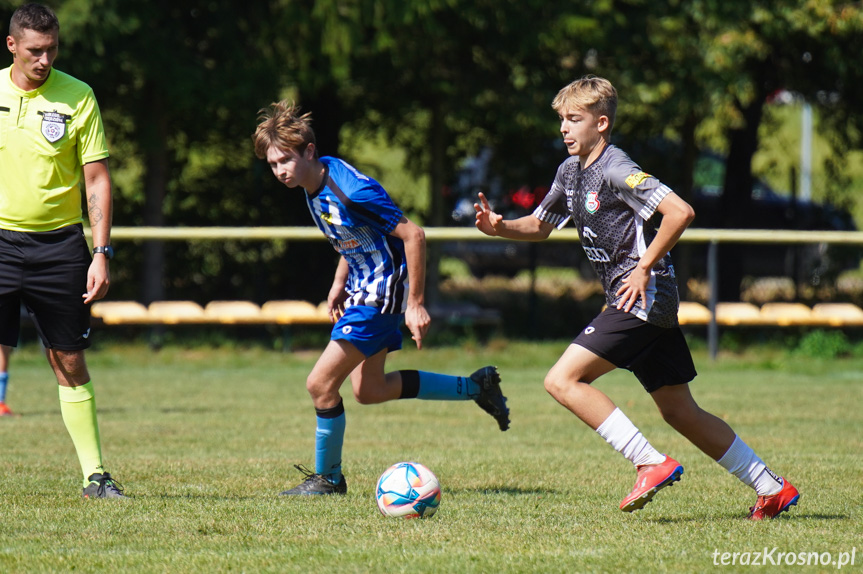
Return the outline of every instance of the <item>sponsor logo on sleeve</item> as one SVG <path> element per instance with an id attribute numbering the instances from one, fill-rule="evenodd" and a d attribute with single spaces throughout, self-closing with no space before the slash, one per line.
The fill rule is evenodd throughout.
<path id="1" fill-rule="evenodd" d="M 639 172 L 630 175 L 626 178 L 625 182 L 630 188 L 634 188 L 652 176 L 644 172 Z"/>

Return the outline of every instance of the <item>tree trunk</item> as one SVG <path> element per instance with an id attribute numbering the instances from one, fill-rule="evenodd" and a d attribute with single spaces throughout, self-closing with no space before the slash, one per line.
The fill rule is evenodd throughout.
<path id="1" fill-rule="evenodd" d="M 162 227 L 165 223 L 163 204 L 168 180 L 168 121 L 162 112 L 161 98 L 157 96 L 152 99 L 152 113 L 149 118 L 145 118 L 142 127 L 146 133 L 145 166 L 145 195 L 144 226 Z M 164 274 L 164 241 L 152 240 L 143 243 L 143 262 L 142 299 L 145 304 L 165 299 Z"/>
<path id="2" fill-rule="evenodd" d="M 758 131 L 763 113 L 764 95 L 760 94 L 741 110 L 744 118 L 744 126 L 728 131 L 729 148 L 724 179 L 723 193 L 720 203 L 720 212 L 724 228 L 744 228 L 749 226 L 748 216 L 751 210 L 753 182 L 752 171 L 752 159 L 758 145 Z M 719 246 L 719 301 L 740 301 L 743 275 L 742 259 L 745 246 L 725 243 Z"/>
<path id="3" fill-rule="evenodd" d="M 680 188 L 674 191 L 686 201 L 691 203 L 695 166 L 698 155 L 698 149 L 695 136 L 695 131 L 699 121 L 694 114 L 690 113 L 686 118 L 681 129 L 682 145 L 683 143 L 681 168 L 682 174 Z M 674 263 L 681 297 L 684 301 L 690 299 L 688 284 L 691 274 L 693 245 L 689 243 L 679 243 L 675 250 Z"/>
<path id="4" fill-rule="evenodd" d="M 431 226 L 440 227 L 444 225 L 444 205 L 442 193 L 444 182 L 444 164 L 446 151 L 445 130 L 445 115 L 439 102 L 435 102 L 431 109 L 432 113 L 430 131 L 431 162 L 430 169 L 430 213 L 429 222 Z M 440 265 L 442 246 L 439 242 L 431 242 L 427 247 L 426 302 L 429 306 L 440 302 Z"/>
<path id="5" fill-rule="evenodd" d="M 305 97 L 301 104 L 303 113 L 312 111 L 312 126 L 315 132 L 316 146 L 320 156 L 339 156 L 340 130 L 345 121 L 342 102 L 338 95 L 338 86 L 330 85 Z"/>

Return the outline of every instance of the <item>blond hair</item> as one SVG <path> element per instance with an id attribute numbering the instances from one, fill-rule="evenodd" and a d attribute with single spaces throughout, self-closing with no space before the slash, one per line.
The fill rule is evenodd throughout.
<path id="1" fill-rule="evenodd" d="M 608 133 L 610 133 L 614 123 L 618 98 L 616 90 L 610 82 L 603 78 L 591 75 L 587 75 L 569 84 L 560 90 L 552 102 L 552 108 L 560 114 L 570 109 L 577 108 L 587 111 L 598 117 L 604 115 L 609 119 L 609 126 Z"/>
<path id="2" fill-rule="evenodd" d="M 315 134 L 311 127 L 311 111 L 300 115 L 300 107 L 288 100 L 282 100 L 258 111 L 258 124 L 253 137 L 256 156 L 262 159 L 266 158 L 267 150 L 274 146 L 283 151 L 294 150 L 298 153 L 303 153 L 309 144 L 316 144 Z M 314 154 L 317 158 L 317 149 Z"/>

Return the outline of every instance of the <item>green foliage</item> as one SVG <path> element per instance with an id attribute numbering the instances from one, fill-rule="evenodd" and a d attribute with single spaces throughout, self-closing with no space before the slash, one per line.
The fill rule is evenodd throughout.
<path id="1" fill-rule="evenodd" d="M 63 571 L 172 572 L 286 572 L 332 570 L 346 572 L 701 572 L 715 569 L 713 552 L 753 552 L 775 547 L 785 552 L 860 552 L 859 469 L 861 410 L 848 407 L 863 400 L 860 359 L 822 363 L 790 356 L 776 370 L 758 367 L 763 352 L 710 364 L 702 352 L 695 357 L 700 376 L 691 386 L 700 406 L 728 421 L 773 469 L 793 481 L 803 494 L 799 505 L 776 520 L 752 525 L 744 519 L 755 495 L 666 425 L 634 377 L 621 369 L 596 381 L 663 452 L 670 452 L 687 467 L 681 483 L 659 494 L 650 505 L 634 514 L 621 513 L 617 506 L 636 478 L 632 467 L 542 390 L 542 378 L 569 341 L 538 345 L 496 341 L 494 346 L 410 349 L 392 355 L 387 366 L 467 373 L 486 362 L 500 366 L 513 414 L 512 428 L 504 434 L 474 403 L 401 401 L 359 407 L 343 387 L 348 419 L 344 462 L 349 494 L 336 499 L 284 500 L 276 494 L 301 479 L 292 464 L 311 464 L 314 450 L 314 412 L 304 384 L 318 352 L 281 353 L 246 347 L 216 349 L 167 347 L 155 355 L 143 346 L 111 346 L 100 336 L 87 357 L 97 394 L 104 452 L 108 468 L 134 497 L 124 505 L 81 500 L 78 464 L 62 422 L 43 353 L 35 343 L 14 354 L 9 400 L 22 417 L 0 419 L 4 513 L 0 526 L 0 570 L 8 574 Z M 379 515 L 371 492 L 380 473 L 393 462 L 416 459 L 428 465 L 443 482 L 443 500 L 438 514 L 430 520 L 391 520 Z M 763 409 L 764 396 L 783 399 Z"/>
<path id="2" fill-rule="evenodd" d="M 846 355 L 852 350 L 852 346 L 847 337 L 841 330 L 824 330 L 818 329 L 804 335 L 801 339 L 795 351 L 799 355 L 820 359 L 834 359 Z"/>
<path id="3" fill-rule="evenodd" d="M 106 120 L 116 197 L 115 225 L 305 225 L 309 222 L 300 196 L 277 188 L 265 167 L 253 157 L 249 139 L 258 109 L 281 97 L 292 97 L 314 113 L 319 146 L 325 153 L 340 153 L 378 173 L 417 219 L 430 226 L 444 221 L 443 191 L 462 158 L 484 146 L 496 147 L 494 170 L 512 181 L 550 182 L 563 154 L 546 144 L 556 138 L 556 118 L 549 105 L 559 87 L 588 72 L 610 77 L 622 95 L 614 136 L 650 149 L 658 136 L 681 141 L 683 153 L 670 158 L 670 167 L 645 166 L 687 195 L 698 146 L 729 152 L 728 132 L 760 117 L 743 113 L 761 106 L 765 96 L 780 88 L 796 91 L 815 106 L 827 153 L 822 162 L 827 183 L 819 193 L 833 201 L 849 203 L 862 180 L 854 152 L 863 146 L 863 82 L 854 57 L 863 24 L 860 5 L 837 0 L 728 2 L 717 0 L 658 3 L 633 0 L 554 4 L 543 0 L 339 0 L 248 2 L 217 0 L 193 5 L 168 1 L 58 0 L 53 3 L 62 21 L 61 53 L 56 66 L 93 85 Z M 286 296 L 303 296 L 287 269 L 315 264 L 322 256 L 313 249 L 288 250 L 283 257 L 255 258 L 256 245 L 226 250 L 213 243 L 190 249 L 165 246 L 162 259 L 157 250 L 129 248 L 112 266 L 124 296 L 140 297 L 139 286 L 162 274 L 167 297 L 190 297 L 214 299 L 234 293 L 223 286 L 261 272 L 252 266 L 268 260 L 267 278 L 239 291 L 258 300 L 272 289 Z M 787 165 L 773 156 L 764 160 L 771 178 L 787 181 Z M 18 2 L 0 0 L 0 25 L 4 26 Z M 356 145 L 358 137 L 372 144 L 382 137 L 387 144 L 374 152 Z M 189 270 L 207 270 L 206 280 L 195 282 L 181 276 Z M 743 160 L 731 170 L 749 172 Z M 228 274 L 229 282 L 208 273 Z"/>

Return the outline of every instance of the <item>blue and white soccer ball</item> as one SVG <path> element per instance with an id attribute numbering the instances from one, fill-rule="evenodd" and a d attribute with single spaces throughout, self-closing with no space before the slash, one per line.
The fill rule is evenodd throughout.
<path id="1" fill-rule="evenodd" d="M 382 474 L 377 483 L 376 492 L 376 497 L 378 508 L 385 516 L 409 518 L 427 518 L 435 515 L 441 500 L 441 489 L 439 481 L 433 472 L 423 465 L 415 462 L 401 462 L 390 467 Z"/>

